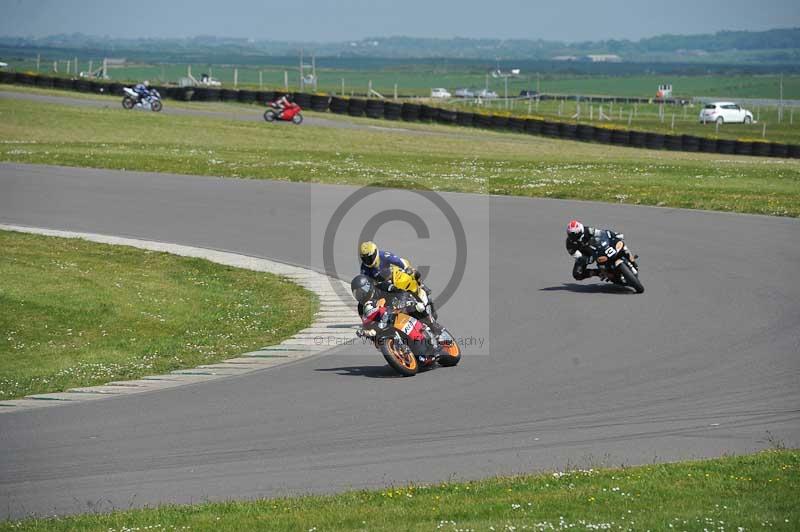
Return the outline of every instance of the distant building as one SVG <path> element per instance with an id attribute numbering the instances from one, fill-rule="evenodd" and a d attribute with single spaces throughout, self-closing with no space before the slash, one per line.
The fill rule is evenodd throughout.
<path id="1" fill-rule="evenodd" d="M 578 61 L 580 57 L 576 56 L 565 55 L 563 56 L 556 56 L 552 58 L 555 61 Z"/>
<path id="2" fill-rule="evenodd" d="M 615 54 L 591 54 L 586 56 L 587 59 L 592 62 L 612 62 L 616 63 L 622 61 L 621 57 Z"/>

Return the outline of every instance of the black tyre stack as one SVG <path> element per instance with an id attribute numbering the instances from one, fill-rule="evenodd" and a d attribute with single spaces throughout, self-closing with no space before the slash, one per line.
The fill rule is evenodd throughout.
<path id="1" fill-rule="evenodd" d="M 438 108 L 423 104 L 420 107 L 419 120 L 425 122 L 432 122 L 437 120 L 439 115 L 440 109 Z"/>
<path id="2" fill-rule="evenodd" d="M 645 144 L 648 149 L 652 149 L 657 150 L 664 149 L 665 141 L 665 136 L 659 133 L 647 132 L 645 138 Z"/>
<path id="3" fill-rule="evenodd" d="M 398 102 L 387 101 L 384 105 L 384 118 L 388 120 L 396 121 L 401 119 L 402 113 L 402 104 Z"/>
<path id="4" fill-rule="evenodd" d="M 789 157 L 796 158 L 800 158 L 800 145 L 794 144 L 796 145 L 789 145 L 788 148 L 787 152 Z"/>
<path id="5" fill-rule="evenodd" d="M 238 94 L 236 90 L 230 89 L 221 89 L 219 92 L 220 100 L 225 102 L 236 101 L 238 100 Z"/>
<path id="6" fill-rule="evenodd" d="M 385 111 L 385 101 L 378 99 L 368 99 L 366 104 L 365 112 L 367 117 L 375 119 L 383 119 Z"/>
<path id="7" fill-rule="evenodd" d="M 752 155 L 759 156 L 767 156 L 771 155 L 772 149 L 772 145 L 767 142 L 753 142 L 751 151 Z"/>
<path id="8" fill-rule="evenodd" d="M 629 144 L 634 147 L 642 148 L 646 146 L 646 133 L 639 131 L 629 131 Z"/>
<path id="9" fill-rule="evenodd" d="M 735 154 L 735 149 L 736 141 L 728 139 L 717 139 L 717 149 L 718 153 L 725 154 Z"/>
<path id="10" fill-rule="evenodd" d="M 0 83 L 13 83 L 15 80 L 15 74 L 12 72 L 4 71 L 0 71 Z"/>
<path id="11" fill-rule="evenodd" d="M 238 93 L 237 101 L 241 103 L 250 104 L 254 103 L 256 100 L 256 92 L 252 90 L 242 89 Z"/>
<path id="12" fill-rule="evenodd" d="M 491 116 L 480 113 L 475 113 L 474 116 L 473 124 L 475 127 L 487 129 L 491 127 Z"/>
<path id="13" fill-rule="evenodd" d="M 401 116 L 403 121 L 419 121 L 420 117 L 420 105 L 411 103 L 403 103 L 402 108 Z"/>
<path id="14" fill-rule="evenodd" d="M 682 136 L 678 135 L 665 135 L 664 140 L 664 144 L 667 150 L 674 151 L 681 151 L 683 148 L 682 140 Z"/>
<path id="15" fill-rule="evenodd" d="M 575 140 L 577 137 L 577 124 L 567 123 L 559 123 L 559 136 L 564 139 L 571 140 Z"/>
<path id="16" fill-rule="evenodd" d="M 470 127 L 473 126 L 474 118 L 474 113 L 458 111 L 456 114 L 456 123 L 460 126 Z"/>
<path id="17" fill-rule="evenodd" d="M 23 73 L 16 73 L 15 75 L 14 82 L 18 84 L 27 85 L 35 85 L 35 76 L 29 74 Z"/>
<path id="18" fill-rule="evenodd" d="M 34 82 L 37 87 L 48 88 L 53 88 L 53 78 L 46 76 L 37 76 Z"/>
<path id="19" fill-rule="evenodd" d="M 704 137 L 700 137 L 699 142 L 699 151 L 706 153 L 717 153 L 718 151 L 717 140 L 715 139 Z"/>
<path id="20" fill-rule="evenodd" d="M 335 96 L 331 98 L 330 106 L 329 108 L 332 113 L 337 114 L 347 114 L 348 108 L 348 99 L 343 98 Z"/>
<path id="21" fill-rule="evenodd" d="M 525 132 L 525 119 L 520 118 L 516 117 L 510 117 L 508 121 L 508 129 L 513 132 L 520 133 Z"/>
<path id="22" fill-rule="evenodd" d="M 274 101 L 275 97 L 275 91 L 258 91 L 256 94 L 256 98 L 257 102 L 264 104 Z"/>
<path id="23" fill-rule="evenodd" d="M 752 155 L 753 151 L 753 143 L 746 141 L 740 141 L 735 141 L 734 152 L 738 155 Z"/>
<path id="24" fill-rule="evenodd" d="M 775 157 L 787 157 L 789 154 L 789 145 L 782 143 L 772 143 L 770 147 L 770 151 L 769 155 Z"/>
<path id="25" fill-rule="evenodd" d="M 491 129 L 496 130 L 507 130 L 509 123 L 509 117 L 501 115 L 491 115 L 490 120 L 490 125 Z"/>
<path id="26" fill-rule="evenodd" d="M 595 130 L 594 140 L 599 143 L 607 144 L 611 144 L 613 140 L 613 130 L 603 127 L 596 127 Z"/>
<path id="27" fill-rule="evenodd" d="M 457 112 L 453 110 L 449 109 L 440 109 L 436 120 L 439 123 L 447 125 L 452 125 L 456 124 L 457 116 Z"/>
<path id="28" fill-rule="evenodd" d="M 367 102 L 366 100 L 358 98 L 351 98 L 348 102 L 347 113 L 349 116 L 358 117 L 364 116 Z"/>
<path id="29" fill-rule="evenodd" d="M 315 94 L 311 96 L 310 106 L 311 110 L 318 112 L 323 112 L 328 111 L 330 103 L 330 98 L 326 95 Z"/>
<path id="30" fill-rule="evenodd" d="M 691 135 L 681 135 L 682 145 L 683 151 L 692 152 L 697 152 L 701 150 L 701 145 L 700 147 L 701 140 L 699 137 Z"/>
<path id="31" fill-rule="evenodd" d="M 595 136 L 595 127 L 590 125 L 584 124 L 579 124 L 577 127 L 577 138 L 582 141 L 586 142 L 590 142 L 594 140 Z"/>
<path id="32" fill-rule="evenodd" d="M 293 94 L 293 101 L 303 109 L 307 109 L 311 108 L 312 94 L 299 92 Z"/>
<path id="33" fill-rule="evenodd" d="M 549 137 L 558 137 L 560 134 L 559 128 L 559 124 L 554 122 L 543 121 L 542 126 L 542 134 Z"/>
<path id="34" fill-rule="evenodd" d="M 616 129 L 611 131 L 611 143 L 615 145 L 626 146 L 630 145 L 630 131 L 626 130 L 618 130 Z"/>
<path id="35" fill-rule="evenodd" d="M 536 135 L 540 135 L 542 132 L 542 127 L 543 121 L 538 119 L 526 119 L 525 122 L 525 132 L 529 134 Z"/>

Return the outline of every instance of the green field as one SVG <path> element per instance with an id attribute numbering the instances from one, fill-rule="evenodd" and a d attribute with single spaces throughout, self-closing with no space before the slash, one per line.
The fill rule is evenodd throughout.
<path id="1" fill-rule="evenodd" d="M 0 338 L 0 400 L 134 378 L 215 362 L 286 339 L 312 322 L 317 306 L 316 296 L 297 285 L 273 275 L 218 265 L 204 260 L 83 241 L 0 231 Z"/>
<path id="2" fill-rule="evenodd" d="M 510 78 L 508 86 L 509 96 L 518 95 L 522 89 L 537 90 L 544 93 L 599 95 L 652 98 L 659 84 L 672 83 L 676 96 L 688 98 L 702 96 L 729 98 L 755 98 L 776 99 L 780 97 L 780 74 L 704 75 L 586 75 L 522 72 L 519 77 Z M 505 88 L 504 81 L 487 75 L 487 71 L 492 65 L 477 66 L 449 65 L 445 59 L 438 65 L 409 63 L 403 66 L 361 69 L 328 68 L 321 57 L 317 62 L 318 90 L 329 93 L 365 94 L 371 80 L 373 88 L 388 97 L 393 95 L 396 84 L 399 95 L 428 96 L 432 87 L 446 87 L 452 92 L 457 88 L 491 89 L 503 96 Z M 138 64 L 110 69 L 109 74 L 114 81 L 139 81 L 145 79 L 161 83 L 175 83 L 190 70 L 198 80 L 201 73 L 210 73 L 227 87 L 233 87 L 235 68 L 238 72 L 239 87 L 283 89 L 286 72 L 289 90 L 300 90 L 300 80 L 297 65 L 273 65 L 266 57 L 264 66 L 213 65 L 200 63 L 164 64 Z M 800 100 L 800 75 L 784 75 L 783 80 L 783 98 Z M 36 59 L 29 58 L 20 60 L 8 60 L 11 69 L 36 72 Z M 53 61 L 41 61 L 39 71 L 43 74 L 53 74 Z M 78 57 L 79 71 L 88 71 L 90 59 Z M 65 73 L 66 61 L 61 60 L 58 67 L 61 74 Z M 98 68 L 102 58 L 94 58 L 92 68 Z"/>
<path id="3" fill-rule="evenodd" d="M 112 513 L 0 523 L 0 530 L 90 530 L 115 531 L 154 530 L 188 530 L 238 531 L 242 530 L 305 531 L 468 531 L 626 530 L 742 532 L 756 530 L 794 531 L 800 527 L 800 510 L 796 502 L 800 486 L 800 451 L 775 450 L 742 457 L 726 457 L 712 460 L 614 469 L 585 469 L 545 474 L 504 477 L 464 483 L 394 487 L 376 491 L 360 491 L 331 496 L 313 496 L 240 502 L 209 503 L 193 506 L 168 506 L 139 510 L 122 510 Z"/>
<path id="4" fill-rule="evenodd" d="M 233 177 L 360 185 L 378 183 L 389 186 L 428 187 L 436 190 L 577 199 L 791 216 L 800 216 L 800 161 L 794 160 L 653 151 L 565 141 L 508 133 L 497 133 L 451 126 L 379 123 L 389 130 L 270 125 L 263 122 L 235 121 L 220 117 L 127 112 L 115 104 L 107 109 L 82 108 L 4 99 L 0 101 L 0 160 L 8 161 Z M 352 120 L 325 114 L 324 118 L 366 124 L 377 124 L 373 119 Z M 228 109 L 249 109 L 259 115 L 258 107 L 232 106 Z"/>

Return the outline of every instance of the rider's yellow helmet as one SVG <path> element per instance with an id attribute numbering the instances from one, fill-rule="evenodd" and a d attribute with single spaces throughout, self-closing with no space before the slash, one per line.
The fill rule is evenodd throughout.
<path id="1" fill-rule="evenodd" d="M 367 241 L 360 244 L 359 249 L 359 255 L 362 263 L 368 267 L 376 267 L 378 264 L 378 247 L 373 241 Z"/>

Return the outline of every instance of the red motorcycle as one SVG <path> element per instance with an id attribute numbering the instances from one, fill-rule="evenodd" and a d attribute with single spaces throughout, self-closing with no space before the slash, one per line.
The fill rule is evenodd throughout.
<path id="1" fill-rule="evenodd" d="M 277 120 L 282 121 L 289 121 L 296 125 L 301 124 L 303 120 L 302 109 L 300 106 L 292 102 L 288 104 L 281 110 L 279 106 L 274 102 L 270 102 L 267 109 L 264 114 L 264 119 L 268 122 L 273 122 Z"/>

